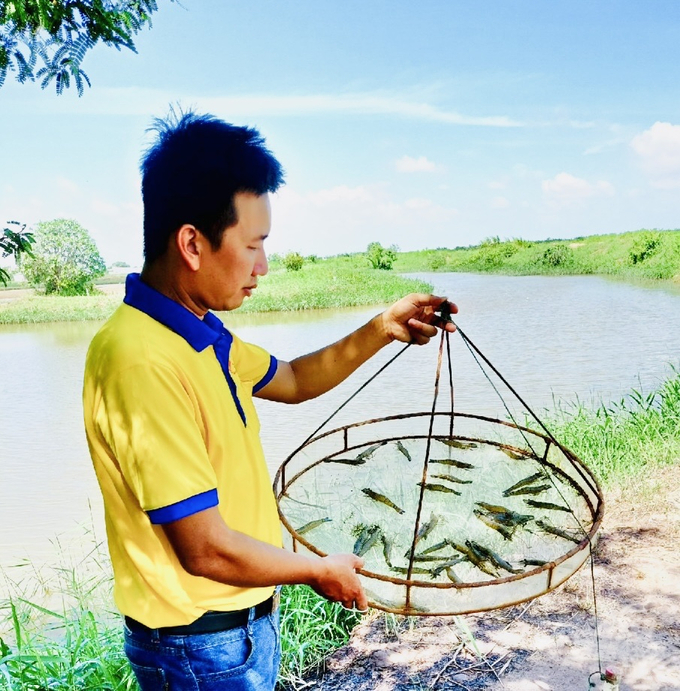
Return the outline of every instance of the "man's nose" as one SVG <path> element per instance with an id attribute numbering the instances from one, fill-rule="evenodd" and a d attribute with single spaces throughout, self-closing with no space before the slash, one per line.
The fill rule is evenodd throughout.
<path id="1" fill-rule="evenodd" d="M 261 255 L 255 265 L 254 271 L 254 275 L 265 276 L 268 272 L 268 262 L 266 254 L 262 249 Z"/>

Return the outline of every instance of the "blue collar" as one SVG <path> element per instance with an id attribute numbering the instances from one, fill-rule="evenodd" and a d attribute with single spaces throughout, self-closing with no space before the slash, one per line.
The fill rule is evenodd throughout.
<path id="1" fill-rule="evenodd" d="M 126 279 L 126 292 L 124 300 L 125 304 L 140 310 L 167 327 L 182 337 L 199 353 L 209 346 L 214 344 L 221 335 L 231 336 L 220 320 L 214 314 L 207 312 L 202 320 L 183 306 L 144 283 L 138 273 L 130 273 Z"/>

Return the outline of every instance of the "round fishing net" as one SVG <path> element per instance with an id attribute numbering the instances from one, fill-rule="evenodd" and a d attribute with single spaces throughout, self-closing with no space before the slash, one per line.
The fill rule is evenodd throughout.
<path id="1" fill-rule="evenodd" d="M 603 499 L 596 479 L 571 451 L 565 448 L 547 431 L 475 414 L 435 411 L 444 342 L 450 335 L 442 334 L 432 411 L 396 415 L 349 424 L 311 437 L 283 462 L 276 475 L 275 486 L 280 516 L 292 549 L 322 556 L 339 552 L 353 552 L 364 559 L 364 567 L 359 573 L 371 606 L 393 613 L 427 615 L 461 614 L 498 608 L 528 600 L 555 588 L 573 574 L 589 556 L 591 543 L 603 517 Z"/>

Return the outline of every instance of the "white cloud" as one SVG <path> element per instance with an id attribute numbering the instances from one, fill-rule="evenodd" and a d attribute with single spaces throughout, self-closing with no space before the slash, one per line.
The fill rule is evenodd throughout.
<path id="1" fill-rule="evenodd" d="M 403 204 L 406 209 L 419 210 L 429 210 L 433 209 L 435 205 L 430 199 L 416 197 L 407 199 Z"/>
<path id="2" fill-rule="evenodd" d="M 521 164 L 515 164 L 512 168 L 512 174 L 515 178 L 523 180 L 539 179 L 544 177 L 545 173 L 540 170 L 533 169 L 525 164 L 519 163 Z"/>
<path id="3" fill-rule="evenodd" d="M 69 179 L 62 176 L 58 176 L 55 180 L 55 185 L 60 191 L 72 196 L 80 195 L 81 191 L 79 185 L 75 182 Z"/>
<path id="4" fill-rule="evenodd" d="M 631 143 L 631 147 L 640 158 L 643 169 L 650 178 L 650 184 L 654 187 L 665 189 L 672 189 L 680 187 L 680 126 L 665 122 L 656 122 L 652 127 L 634 137 Z"/>
<path id="5" fill-rule="evenodd" d="M 510 204 L 509 200 L 507 198 L 500 196 L 493 198 L 491 204 L 492 208 L 501 209 L 508 208 Z"/>
<path id="6" fill-rule="evenodd" d="M 569 122 L 569 126 L 575 129 L 590 129 L 595 127 L 596 123 L 592 121 L 588 121 L 570 120 Z"/>
<path id="7" fill-rule="evenodd" d="M 244 94 L 232 96 L 218 96 L 186 95 L 181 100 L 182 105 L 215 114 L 227 119 L 269 116 L 287 116 L 339 114 L 356 115 L 388 115 L 455 125 L 467 125 L 487 127 L 520 127 L 525 124 L 503 115 L 468 115 L 429 103 L 418 93 L 367 92 L 316 94 Z M 107 88 L 101 87 L 93 94 L 88 91 L 77 101 L 62 99 L 50 99 L 45 107 L 45 101 L 40 101 L 43 112 L 64 113 L 119 115 L 138 115 L 148 117 L 149 113 L 164 114 L 171 103 L 177 103 L 177 95 L 167 91 L 134 87 Z M 15 110 L 34 112 L 37 102 L 33 96 L 24 96 L 15 103 Z"/>
<path id="8" fill-rule="evenodd" d="M 613 185 L 606 181 L 599 181 L 595 183 L 591 183 L 583 179 L 574 176 L 565 172 L 557 174 L 554 178 L 542 181 L 542 189 L 547 198 L 554 202 L 562 204 L 568 204 L 574 202 L 578 202 L 592 197 L 613 196 L 615 192 Z"/>
<path id="9" fill-rule="evenodd" d="M 398 172 L 412 173 L 413 172 L 433 172 L 437 170 L 436 164 L 423 156 L 416 158 L 406 155 L 405 155 L 395 162 L 395 167 Z"/>
<path id="10" fill-rule="evenodd" d="M 385 245 L 397 244 L 403 250 L 446 245 L 451 231 L 451 224 L 458 214 L 456 208 L 444 207 L 430 199 L 419 197 L 396 199 L 386 184 L 349 187 L 344 186 L 302 193 L 289 186 L 272 195 L 273 222 L 271 234 L 267 242 L 267 251 L 272 252 L 298 251 L 304 254 L 316 254 L 324 256 L 347 252 L 363 251 L 370 241 L 378 241 Z"/>

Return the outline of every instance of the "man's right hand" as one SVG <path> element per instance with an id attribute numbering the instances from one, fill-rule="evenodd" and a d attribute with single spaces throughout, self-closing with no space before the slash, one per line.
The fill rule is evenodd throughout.
<path id="1" fill-rule="evenodd" d="M 363 560 L 353 554 L 336 554 L 323 558 L 291 552 L 257 540 L 247 535 L 230 529 L 223 520 L 217 507 L 213 507 L 161 526 L 184 569 L 191 575 L 207 578 L 218 582 L 241 587 L 259 587 L 286 584 L 307 584 L 322 596 L 330 600 L 339 602 L 348 609 L 356 608 L 363 611 L 367 609 L 367 599 L 355 570 L 363 567 Z"/>
<path id="2" fill-rule="evenodd" d="M 318 560 L 319 574 L 315 580 L 310 586 L 320 595 L 332 601 L 340 602 L 347 609 L 355 609 L 365 611 L 369 608 L 363 588 L 355 571 L 363 567 L 364 561 L 355 555 L 351 554 L 334 554 Z"/>

